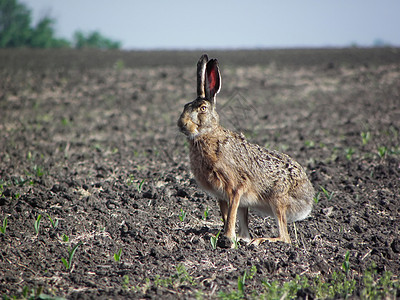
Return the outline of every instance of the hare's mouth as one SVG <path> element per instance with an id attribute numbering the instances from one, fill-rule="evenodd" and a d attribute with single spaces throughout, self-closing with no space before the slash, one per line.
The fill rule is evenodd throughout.
<path id="1" fill-rule="evenodd" d="M 180 131 L 190 138 L 191 138 L 195 137 L 198 133 L 197 126 L 198 128 L 197 124 L 191 123 L 190 125 L 186 123 L 187 124 L 183 124 L 183 126 L 179 126 Z"/>

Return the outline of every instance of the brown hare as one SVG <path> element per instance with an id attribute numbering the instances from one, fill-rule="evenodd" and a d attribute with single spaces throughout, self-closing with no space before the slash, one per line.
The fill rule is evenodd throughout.
<path id="1" fill-rule="evenodd" d="M 225 241 L 218 244 L 223 247 L 232 246 L 232 240 L 236 239 L 235 228 L 237 217 L 239 222 L 238 238 L 256 245 L 266 241 L 281 241 L 291 243 L 287 228 L 287 222 L 304 219 L 311 212 L 314 194 L 314 190 L 303 168 L 288 155 L 266 149 L 246 141 L 244 136 L 224 128 L 219 123 L 219 117 L 216 110 L 216 95 L 221 87 L 221 79 L 217 59 L 208 60 L 208 55 L 203 55 L 197 63 L 197 98 L 193 101 L 186 104 L 178 122 L 178 127 L 188 138 L 190 150 L 190 158 L 191 168 L 197 182 L 204 190 L 217 197 L 224 223 L 224 231 Z M 251 240 L 248 228 L 248 208 L 250 208 L 276 219 L 279 231 L 279 238 L 256 238 Z"/>

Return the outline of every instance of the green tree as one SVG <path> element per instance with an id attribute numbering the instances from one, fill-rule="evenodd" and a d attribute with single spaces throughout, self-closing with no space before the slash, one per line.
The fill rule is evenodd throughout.
<path id="1" fill-rule="evenodd" d="M 76 31 L 74 35 L 74 42 L 75 48 L 79 49 L 83 48 L 87 48 L 110 49 L 118 49 L 121 47 L 121 43 L 118 41 L 114 41 L 105 37 L 102 35 L 97 31 L 92 32 L 85 35 L 82 31 Z"/>
<path id="2" fill-rule="evenodd" d="M 49 17 L 42 18 L 35 27 L 31 25 L 31 12 L 24 4 L 20 4 L 17 0 L 0 0 L 0 48 L 30 47 L 35 48 L 48 48 L 71 47 L 71 43 L 64 39 L 56 38 L 54 28 L 55 20 Z M 74 38 L 74 47 L 79 48 L 119 49 L 122 43 L 106 38 L 97 31 L 92 32 L 86 35 L 80 31 L 76 31 Z"/>
<path id="3" fill-rule="evenodd" d="M 46 18 L 41 19 L 35 28 L 32 29 L 31 37 L 29 42 L 29 46 L 35 48 L 48 48 L 69 47 L 71 44 L 66 40 L 62 39 L 58 39 L 54 37 L 54 31 L 53 27 L 55 22 L 52 18 L 44 17 Z"/>
<path id="4" fill-rule="evenodd" d="M 20 47 L 26 45 L 31 35 L 31 27 L 30 29 L 31 17 L 30 12 L 24 5 L 20 4 L 15 0 L 0 0 L 0 47 L 4 48 L 7 47 Z"/>

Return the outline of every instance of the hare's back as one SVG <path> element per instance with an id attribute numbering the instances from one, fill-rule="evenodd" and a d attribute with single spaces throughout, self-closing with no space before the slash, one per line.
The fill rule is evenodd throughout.
<path id="1" fill-rule="evenodd" d="M 306 173 L 299 163 L 286 154 L 273 150 L 269 150 L 256 144 L 249 143 L 242 134 L 231 133 L 233 140 L 226 144 L 226 155 L 230 161 L 234 162 L 236 167 L 244 170 L 258 178 L 275 180 L 292 181 L 307 179 Z"/>

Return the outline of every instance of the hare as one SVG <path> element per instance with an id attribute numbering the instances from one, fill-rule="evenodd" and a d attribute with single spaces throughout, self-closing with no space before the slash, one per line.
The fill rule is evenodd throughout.
<path id="1" fill-rule="evenodd" d="M 221 78 L 217 59 L 208 60 L 208 56 L 204 54 L 197 63 L 197 99 L 185 105 L 177 124 L 179 129 L 188 137 L 191 168 L 197 182 L 204 190 L 215 196 L 218 200 L 224 224 L 224 231 L 225 241 L 219 246 L 226 247 L 232 246 L 232 241 L 236 238 L 235 227 L 237 218 L 239 223 L 238 238 L 250 243 L 257 245 L 265 241 L 282 241 L 287 243 L 291 242 L 286 223 L 304 219 L 308 216 L 312 209 L 314 190 L 303 168 L 288 155 L 266 149 L 254 144 L 249 143 L 242 134 L 233 132 L 219 125 L 219 117 L 216 110 L 216 95 L 221 89 Z M 259 238 L 251 239 L 248 227 L 248 212 L 249 208 L 275 218 L 279 229 L 279 238 Z"/>

